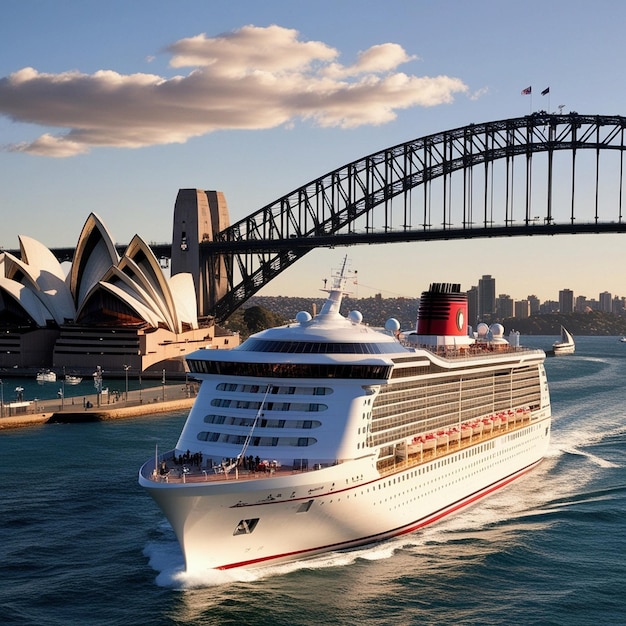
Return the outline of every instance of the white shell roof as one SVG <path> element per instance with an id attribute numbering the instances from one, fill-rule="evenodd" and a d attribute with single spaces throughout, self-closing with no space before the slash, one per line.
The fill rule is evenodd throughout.
<path id="1" fill-rule="evenodd" d="M 0 289 L 19 304 L 26 314 L 32 318 L 38 326 L 46 326 L 48 320 L 53 320 L 51 312 L 45 306 L 32 290 L 18 282 L 4 277 L 0 277 Z"/>
<path id="2" fill-rule="evenodd" d="M 75 251 L 69 276 L 70 289 L 78 310 L 85 297 L 93 288 L 112 265 L 117 265 L 119 258 L 112 239 L 103 223 L 97 215 L 92 213 L 87 219 L 79 237 L 78 243 Z"/>
<path id="3" fill-rule="evenodd" d="M 0 289 L 10 295 L 38 325 L 43 326 L 51 319 L 61 324 L 68 320 L 78 320 L 89 299 L 101 289 L 123 302 L 152 327 L 163 326 L 176 333 L 182 332 L 183 323 L 198 328 L 195 288 L 191 274 L 179 274 L 167 280 L 151 248 L 139 237 L 135 236 L 120 259 L 113 240 L 101 219 L 92 212 L 85 222 L 78 241 L 69 275 L 65 277 L 62 267 L 50 250 L 32 238 L 20 236 L 21 260 L 7 253 L 0 254 Z"/>
<path id="4" fill-rule="evenodd" d="M 2 274 L 5 278 L 16 282 L 28 288 L 42 303 L 48 311 L 47 319 L 52 319 L 61 325 L 64 321 L 75 319 L 75 310 L 71 293 L 65 281 L 65 275 L 59 262 L 47 248 L 32 238 L 19 236 L 22 259 L 18 259 L 9 253 L 3 255 L 4 270 Z"/>
<path id="5" fill-rule="evenodd" d="M 199 327 L 198 323 L 196 297 L 195 287 L 192 275 L 189 273 L 180 273 L 171 277 L 169 283 L 179 317 L 180 322 L 189 324 L 194 330 Z"/>

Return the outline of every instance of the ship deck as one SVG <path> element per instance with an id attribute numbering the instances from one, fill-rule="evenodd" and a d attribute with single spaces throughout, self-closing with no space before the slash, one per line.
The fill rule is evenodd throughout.
<path id="1" fill-rule="evenodd" d="M 155 482 L 180 484 L 187 483 L 225 482 L 236 480 L 253 480 L 273 478 L 308 472 L 314 472 L 330 465 L 316 464 L 302 466 L 286 465 L 271 461 L 263 461 L 253 470 L 236 467 L 227 472 L 223 466 L 203 467 L 199 464 L 189 463 L 177 464 L 172 453 L 166 453 L 165 457 L 160 457 L 159 463 L 165 462 L 164 471 L 153 470 L 151 474 L 145 477 Z M 435 447 L 407 454 L 404 458 L 385 459 L 378 462 L 378 470 L 383 477 L 428 463 L 435 459 L 442 458 L 473 446 L 526 427 L 533 421 L 529 411 L 518 418 L 509 420 L 497 426 L 493 425 L 490 430 L 484 429 L 480 433 L 461 436 L 457 439 Z"/>
<path id="2" fill-rule="evenodd" d="M 540 349 L 526 346 L 516 346 L 508 344 L 495 344 L 491 342 L 477 343 L 464 346 L 435 345 L 414 343 L 405 341 L 400 342 L 406 347 L 420 349 L 442 358 L 451 360 L 475 358 L 486 357 L 492 358 L 495 354 L 505 355 L 516 354 L 524 352 L 535 352 L 539 353 L 544 352 Z"/>

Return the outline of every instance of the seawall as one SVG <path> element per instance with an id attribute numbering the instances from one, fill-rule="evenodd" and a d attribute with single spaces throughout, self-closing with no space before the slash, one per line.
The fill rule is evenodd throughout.
<path id="1" fill-rule="evenodd" d="M 86 408 L 75 405 L 60 407 L 58 401 L 39 402 L 39 411 L 35 413 L 24 413 L 0 417 L 0 431 L 32 426 L 39 426 L 49 424 L 95 422 L 130 418 L 180 410 L 189 411 L 195 399 L 195 394 L 185 388 L 176 388 L 168 387 L 166 395 L 172 398 L 163 400 L 155 398 L 146 402 L 140 401 L 137 393 L 129 392 L 128 402 L 123 401 Z M 178 395 L 183 397 L 171 397 Z"/>

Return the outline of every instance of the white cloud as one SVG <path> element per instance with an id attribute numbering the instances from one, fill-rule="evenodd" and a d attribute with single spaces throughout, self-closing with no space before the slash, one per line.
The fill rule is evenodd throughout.
<path id="1" fill-rule="evenodd" d="M 32 68 L 24 68 L 0 80 L 0 114 L 15 121 L 65 130 L 56 136 L 46 132 L 34 141 L 9 146 L 4 149 L 52 157 L 65 157 L 87 152 L 95 146 L 136 147 L 185 141 L 220 129 L 266 129 L 292 125 L 299 119 L 327 127 L 334 126 L 346 128 L 387 123 L 395 118 L 398 110 L 419 106 L 433 106 L 451 102 L 456 94 L 468 94 L 468 88 L 460 79 L 446 76 L 418 77 L 397 71 L 398 66 L 414 59 L 399 44 L 389 43 L 374 46 L 360 53 L 355 64 L 344 66 L 338 63 L 338 51 L 322 42 L 301 41 L 297 31 L 276 26 L 264 28 L 246 26 L 236 31 L 211 38 L 203 34 L 176 42 L 166 48 L 172 68 L 191 68 L 188 74 L 166 77 L 144 73 L 123 75 L 111 70 L 102 70 L 90 75 L 72 71 L 55 74 L 41 73 Z"/>
<path id="2" fill-rule="evenodd" d="M 391 43 L 373 46 L 367 50 L 359 53 L 357 63 L 351 66 L 345 67 L 335 63 L 331 64 L 324 72 L 325 76 L 340 77 L 354 76 L 359 74 L 385 72 L 394 70 L 397 66 L 417 58 L 418 57 L 408 55 L 400 45 Z"/>
<path id="3" fill-rule="evenodd" d="M 214 38 L 207 38 L 205 34 L 181 40 L 166 48 L 173 56 L 169 64 L 173 67 L 211 67 L 218 74 L 238 76 L 257 71 L 277 73 L 285 72 L 304 71 L 315 61 L 327 62 L 337 57 L 339 52 L 321 42 L 306 42 L 298 41 L 298 31 L 274 25 L 266 28 L 247 26 L 230 33 L 224 34 Z"/>

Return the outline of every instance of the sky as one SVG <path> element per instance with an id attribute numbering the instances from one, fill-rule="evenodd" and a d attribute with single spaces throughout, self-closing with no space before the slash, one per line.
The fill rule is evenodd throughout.
<path id="1" fill-rule="evenodd" d="M 540 108 L 574 110 L 583 114 L 624 115 L 626 89 L 621 60 L 626 57 L 626 3 L 609 0 L 526 0 L 522 3 L 503 0 L 315 0 L 132 0 L 0 0 L 0 248 L 17 249 L 19 234 L 31 237 L 49 247 L 74 246 L 90 212 L 98 214 L 117 243 L 128 243 L 136 233 L 147 242 L 171 242 L 173 206 L 179 188 L 215 189 L 225 194 L 233 223 L 306 183 L 363 156 L 426 135 L 471 124 L 522 116 Z M 496 291 L 520 300 L 532 294 L 543 300 L 557 300 L 561 288 L 594 299 L 603 291 L 626 297 L 623 269 L 626 259 L 623 235 L 579 235 L 359 246 L 312 251 L 260 291 L 259 295 L 318 296 L 322 283 L 346 256 L 359 277 L 352 296 L 417 297 L 432 282 L 454 282 L 469 290 L 486 273 L 496 278 Z M 546 86 L 551 88 L 547 100 L 539 95 Z M 520 93 L 532 85 L 532 98 Z"/>

